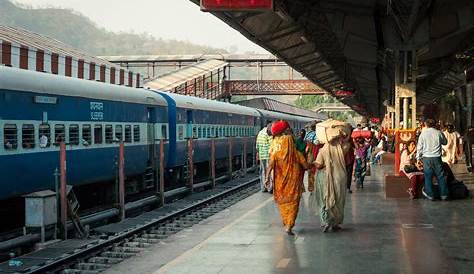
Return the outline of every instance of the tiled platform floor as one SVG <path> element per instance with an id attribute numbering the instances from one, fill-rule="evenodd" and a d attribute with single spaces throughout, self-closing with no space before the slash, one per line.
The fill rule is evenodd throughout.
<path id="1" fill-rule="evenodd" d="M 223 212 L 216 215 L 189 230 L 181 232 L 157 246 L 134 258 L 112 268 L 106 273 L 253 273 L 455 273 L 474 273 L 474 204 L 472 199 L 444 202 L 433 202 L 425 200 L 385 199 L 382 187 L 384 168 L 376 167 L 367 181 L 365 189 L 349 195 L 346 204 L 344 229 L 340 232 L 321 233 L 319 219 L 309 210 L 307 200 L 309 193 L 306 193 L 300 207 L 300 212 L 295 229 L 296 236 L 289 236 L 284 233 L 277 209 L 270 195 L 263 193 L 257 194 Z M 455 167 L 462 180 L 472 180 L 473 176 L 466 173 L 462 174 L 462 167 Z"/>

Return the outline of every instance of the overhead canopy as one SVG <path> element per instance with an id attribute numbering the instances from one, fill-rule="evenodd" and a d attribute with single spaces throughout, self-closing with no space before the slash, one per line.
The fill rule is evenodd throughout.
<path id="1" fill-rule="evenodd" d="M 279 62 L 280 60 L 273 55 L 269 54 L 185 54 L 183 55 L 136 55 L 114 56 L 100 56 L 103 58 L 111 62 L 116 63 L 150 63 L 157 62 L 155 63 L 174 62 L 196 62 L 204 60 L 209 60 L 211 59 L 224 61 L 229 62 Z"/>
<path id="2" fill-rule="evenodd" d="M 474 64 L 472 48 L 474 44 L 474 9 L 472 0 L 398 0 L 394 1 L 380 0 L 319 0 L 274 0 L 274 10 L 261 12 L 214 12 L 213 14 L 240 32 L 250 40 L 266 49 L 327 91 L 335 94 L 338 89 L 355 90 L 355 96 L 342 98 L 342 101 L 361 113 L 379 116 L 384 112 L 382 101 L 393 101 L 395 71 L 397 51 L 406 49 L 407 45 L 417 49 L 418 66 L 417 91 L 420 103 L 429 102 L 462 84 L 462 72 Z M 200 0 L 190 0 L 198 5 Z"/>
<path id="3" fill-rule="evenodd" d="M 260 98 L 255 98 L 247 100 L 236 102 L 236 104 L 242 105 L 254 108 L 284 113 L 312 118 L 321 121 L 326 119 L 329 117 L 325 114 L 319 113 L 301 108 L 288 104 L 279 101 L 264 97 L 258 97 Z"/>
<path id="4" fill-rule="evenodd" d="M 201 77 L 226 66 L 228 63 L 218 60 L 207 60 L 191 65 L 187 66 L 183 68 L 168 73 L 155 78 L 145 83 L 144 86 L 146 87 L 164 91 L 170 91 L 179 86 L 191 80 L 196 78 Z"/>

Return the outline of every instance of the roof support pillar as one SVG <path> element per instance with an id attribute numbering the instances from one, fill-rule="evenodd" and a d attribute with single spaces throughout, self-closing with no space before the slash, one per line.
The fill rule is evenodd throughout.
<path id="1" fill-rule="evenodd" d="M 467 84 L 466 85 L 466 98 L 467 116 L 467 128 L 471 127 L 473 125 L 472 122 L 472 113 L 473 99 L 474 83 L 469 83 Z"/>
<path id="2" fill-rule="evenodd" d="M 416 67 L 415 50 L 401 50 L 397 52 L 399 61 L 396 68 L 395 77 L 395 128 L 412 129 L 416 128 L 416 71 L 415 67 Z"/>

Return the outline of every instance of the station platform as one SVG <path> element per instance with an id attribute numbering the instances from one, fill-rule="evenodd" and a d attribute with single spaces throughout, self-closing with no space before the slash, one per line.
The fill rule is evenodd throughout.
<path id="1" fill-rule="evenodd" d="M 294 229 L 296 236 L 290 236 L 284 233 L 277 207 L 269 193 L 258 193 L 188 229 L 180 232 L 144 252 L 109 269 L 104 273 L 290 273 L 474 273 L 474 204 L 472 198 L 445 202 L 438 201 L 399 199 L 385 199 L 383 189 L 383 175 L 390 171 L 388 166 L 378 166 L 373 168 L 372 175 L 368 177 L 364 188 L 347 195 L 343 231 L 322 233 L 318 216 L 309 210 L 308 203 L 309 193 L 304 193 L 304 199 L 301 203 L 299 215 Z M 454 168 L 457 178 L 466 182 L 472 193 L 474 186 L 474 176 L 469 174 L 459 165 Z"/>

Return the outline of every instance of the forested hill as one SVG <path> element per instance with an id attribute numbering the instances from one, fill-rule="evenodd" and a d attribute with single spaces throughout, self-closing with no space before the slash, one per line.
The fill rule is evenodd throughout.
<path id="1" fill-rule="evenodd" d="M 50 8 L 44 9 L 33 9 L 15 5 L 8 0 L 0 0 L 0 24 L 23 28 L 41 34 L 54 38 L 93 55 L 122 55 L 145 54 L 189 54 L 212 53 L 225 53 L 225 50 L 196 45 L 188 42 L 172 40 L 165 40 L 146 34 L 122 33 L 116 33 L 108 31 L 98 26 L 88 18 L 71 10 Z"/>

